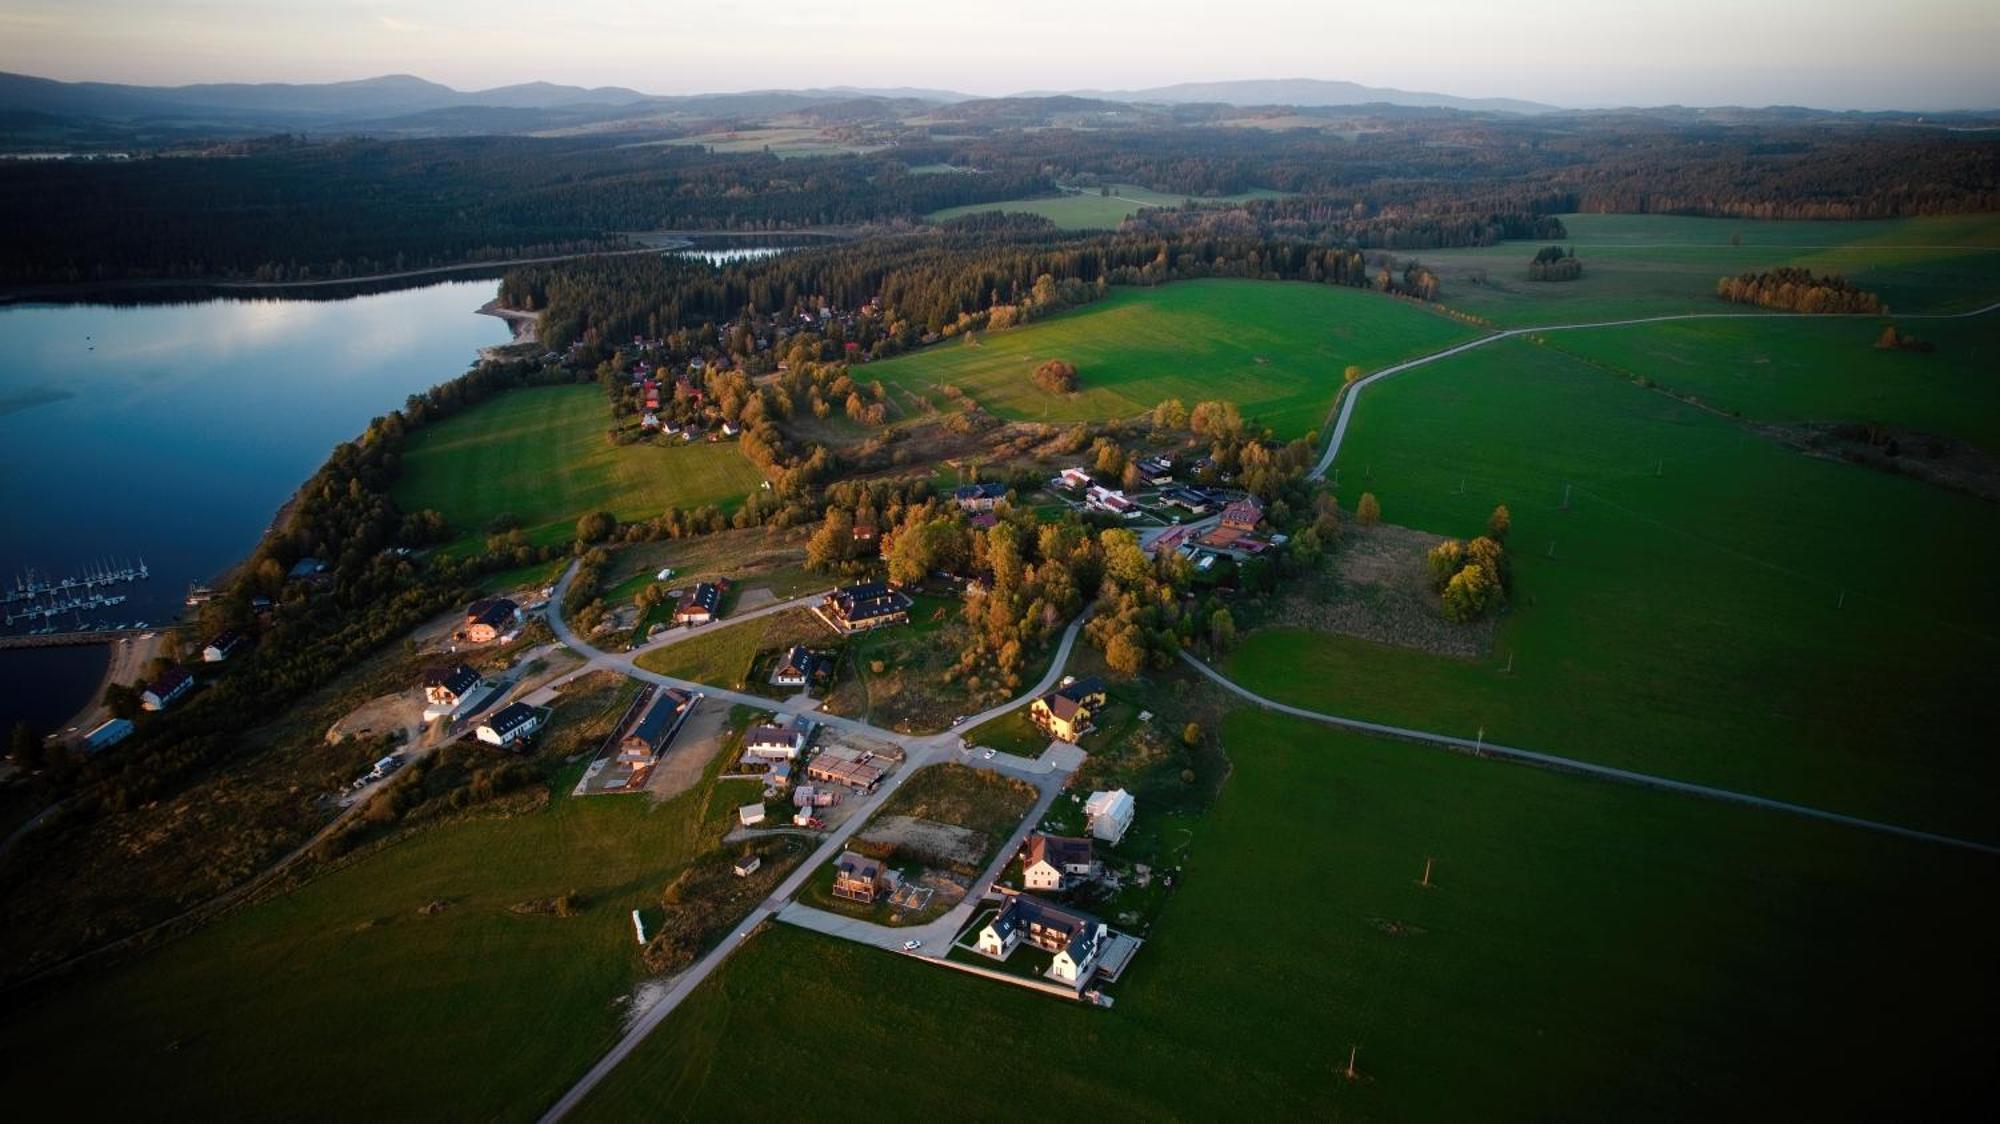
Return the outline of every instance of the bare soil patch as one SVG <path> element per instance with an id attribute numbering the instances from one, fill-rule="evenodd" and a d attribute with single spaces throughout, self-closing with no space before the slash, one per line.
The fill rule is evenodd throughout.
<path id="1" fill-rule="evenodd" d="M 707 767 L 724 745 L 727 707 L 704 699 L 684 721 L 672 743 L 655 764 L 645 786 L 654 801 L 664 801 L 689 790 L 701 779 Z"/>
<path id="2" fill-rule="evenodd" d="M 1400 526 L 1381 524 L 1371 528 L 1351 526 L 1344 530 L 1342 541 L 1318 574 L 1294 584 L 1277 604 L 1271 624 L 1349 635 L 1374 642 L 1460 658 L 1480 658 L 1490 651 L 1497 624 L 1492 618 L 1464 626 L 1443 620 L 1431 583 L 1425 554 L 1445 538 Z"/>
<path id="3" fill-rule="evenodd" d="M 882 816 L 857 837 L 858 841 L 937 863 L 976 866 L 983 860 L 989 841 L 985 833 L 949 824 L 908 816 Z"/>

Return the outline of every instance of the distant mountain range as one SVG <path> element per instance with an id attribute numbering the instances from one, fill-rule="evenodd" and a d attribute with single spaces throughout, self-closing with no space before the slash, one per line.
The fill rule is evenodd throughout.
<path id="1" fill-rule="evenodd" d="M 1060 124 L 1106 126 L 1227 118 L 1228 107 L 1293 108 L 1314 115 L 1336 107 L 1368 108 L 1374 115 L 1445 112 L 1528 115 L 1582 112 L 1520 99 L 1463 97 L 1305 78 L 1185 83 L 1133 90 L 1033 92 L 990 99 L 940 89 L 839 87 L 661 96 L 619 86 L 585 87 L 536 82 L 466 92 L 406 74 L 319 84 L 206 84 L 166 87 L 64 81 L 0 72 L 0 146 L 20 151 L 115 145 L 151 146 L 280 132 L 393 137 L 586 131 L 644 132 L 700 124 L 730 125 L 795 114 L 811 124 L 887 124 L 932 114 L 997 128 Z M 1756 117 L 1837 116 L 1816 110 L 1664 107 L 1595 112 L 1726 123 Z M 1848 118 L 1909 119 L 1911 114 L 1845 114 Z"/>

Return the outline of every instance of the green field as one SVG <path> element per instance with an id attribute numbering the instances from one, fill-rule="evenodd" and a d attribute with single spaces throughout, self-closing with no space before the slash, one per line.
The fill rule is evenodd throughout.
<path id="1" fill-rule="evenodd" d="M 952 384 L 1004 419 L 1064 422 L 1125 417 L 1149 410 L 1162 399 L 1179 397 L 1187 404 L 1224 397 L 1289 439 L 1320 428 L 1350 363 L 1371 369 L 1447 346 L 1471 335 L 1472 329 L 1409 304 L 1361 290 L 1316 284 L 1204 279 L 1147 288 L 1117 288 L 1104 300 L 1023 328 L 979 335 L 977 346 L 951 341 L 868 367 L 868 376 L 948 406 L 937 386 Z M 1053 396 L 1033 383 L 1033 368 L 1051 357 L 1075 363 L 1082 388 L 1074 395 Z"/>
<path id="2" fill-rule="evenodd" d="M 1247 637 L 1226 666 L 1245 685 L 1290 702 L 1447 733 L 1499 741 L 1910 824 L 1994 838 L 1989 794 L 2000 773 L 1983 735 L 2000 715 L 1990 672 L 2000 658 L 2000 593 L 1978 562 L 2000 551 L 2000 521 L 1983 501 L 1900 477 L 1800 455 L 1749 433 L 1743 426 L 1616 378 L 1551 349 L 1516 340 L 1496 344 L 1375 385 L 1360 400 L 1338 464 L 1344 502 L 1374 490 L 1388 521 L 1446 534 L 1474 535 L 1496 502 L 1512 507 L 1516 594 L 1491 658 L 1469 663 L 1317 633 L 1267 632 Z M 1568 484 L 1573 510 L 1558 510 Z"/>
<path id="3" fill-rule="evenodd" d="M 1747 306 L 1726 306 L 1713 295 L 1719 276 L 1789 264 L 1843 275 L 1882 296 L 1894 313 L 1953 312 L 1978 308 L 2000 298 L 2000 215 L 1963 215 L 1858 222 L 1760 221 L 1671 216 L 1574 214 L 1561 216 L 1585 273 L 1580 280 L 1539 284 L 1526 280 L 1527 263 L 1538 244 L 1524 241 L 1483 248 L 1421 251 L 1410 255 L 1437 269 L 1444 283 L 1443 303 L 1507 326 L 1528 326 L 1690 312 L 1755 311 Z M 1475 272 L 1484 272 L 1486 284 L 1473 283 Z"/>
<path id="4" fill-rule="evenodd" d="M 437 825 L 281 897 L 239 910 L 184 939 L 35 1000 L 11 1002 L 0 1040 L 17 1066 L 32 1056 L 39 1077 L 12 1092 L 19 1112 L 104 1119 L 531 1119 L 616 1040 L 625 996 L 644 974 L 628 915 L 632 908 L 657 909 L 662 887 L 685 863 L 717 843 L 750 784 L 706 785 L 662 805 L 643 798 L 568 798 L 579 769 L 557 773 L 546 806 Z M 586 905 L 574 918 L 517 914 L 511 905 L 574 891 Z M 630 690 L 591 698 L 597 737 L 621 711 Z M 117 1080 L 103 1078 L 110 1057 L 117 1058 Z M 447 908 L 427 916 L 422 907 L 441 900 Z"/>
<path id="5" fill-rule="evenodd" d="M 841 639 L 807 609 L 794 609 L 734 625 L 725 620 L 699 628 L 699 634 L 673 644 L 643 652 L 636 661 L 639 667 L 662 675 L 783 698 L 798 694 L 798 689 L 774 687 L 767 682 L 751 682 L 745 678 L 758 652 L 804 643 L 828 650 L 838 647 Z"/>
<path id="6" fill-rule="evenodd" d="M 1197 198 L 1161 193 L 1131 184 L 1113 184 L 1109 196 L 1092 189 L 1054 196 L 965 205 L 942 209 L 924 216 L 928 222 L 941 222 L 971 214 L 995 212 L 1040 215 L 1066 230 L 1113 229 L 1144 207 L 1178 207 L 1188 202 L 1227 204 L 1262 198 L 1280 198 L 1283 193 L 1260 189 L 1234 195 Z"/>
<path id="7" fill-rule="evenodd" d="M 1784 319 L 1689 321 L 1550 334 L 1547 345 L 1756 420 L 1788 424 L 1828 421 L 1870 421 L 1966 440 L 1991 453 L 2000 453 L 2000 357 L 2000 314 L 1965 320 Z M 1874 349 L 1873 344 L 1887 321 L 1938 346 L 1932 353 Z"/>
<path id="8" fill-rule="evenodd" d="M 563 386 L 513 390 L 419 432 L 411 440 L 392 496 L 403 511 L 440 510 L 466 542 L 482 540 L 492 519 L 503 513 L 514 513 L 535 542 L 557 542 L 572 536 L 577 516 L 600 510 L 631 520 L 651 518 L 669 507 L 732 506 L 760 484 L 762 476 L 733 443 L 613 446 L 605 436 L 611 420 L 603 392 L 594 386 Z"/>
<path id="9" fill-rule="evenodd" d="M 1196 823 L 1186 876 L 1106 1012 L 1084 1008 L 778 924 L 758 936 L 666 1022 L 578 1112 L 578 1120 L 770 1118 L 797 1110 L 799 1087 L 746 1076 L 741 1049 L 749 1042 L 830 1042 L 883 1074 L 865 1090 L 825 1081 L 813 1087 L 815 1114 L 903 1119 L 1013 1119 L 1024 1081 L 1070 1116 L 1122 1119 L 1922 1119 L 1975 1094 L 1990 1097 L 1993 910 L 1991 860 L 1787 817 L 1485 762 L 1244 712 L 1223 730 L 1236 769 L 1213 814 Z M 1359 1045 L 1360 1083 L 1340 1078 L 1351 1045 Z M 1426 856 L 1437 859 L 1432 890 L 1417 886 Z M 1060 1065 L 1041 1060 L 1050 1043 L 1063 1044 Z"/>

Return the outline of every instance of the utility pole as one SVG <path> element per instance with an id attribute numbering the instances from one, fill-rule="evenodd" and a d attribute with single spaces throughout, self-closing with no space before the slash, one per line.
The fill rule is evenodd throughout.
<path id="1" fill-rule="evenodd" d="M 1503 672 L 1505 674 L 1511 674 L 1514 667 L 1515 654 L 1510 651 L 1508 662 Z"/>
<path id="2" fill-rule="evenodd" d="M 1343 1076 L 1350 1081 L 1359 1081 L 1359 1075 L 1355 1065 L 1358 1053 L 1358 1045 L 1351 1045 L 1350 1054 Z"/>
<path id="3" fill-rule="evenodd" d="M 1570 510 L 1570 505 L 1571 485 L 1566 482 L 1563 500 L 1561 506 L 1561 510 L 1566 511 Z"/>
<path id="4" fill-rule="evenodd" d="M 1839 595 L 1839 599 L 1837 604 L 1837 608 L 1844 609 L 1845 591 L 1843 588 Z"/>
<path id="5" fill-rule="evenodd" d="M 1423 877 L 1420 885 L 1424 888 L 1431 888 L 1431 876 L 1433 865 L 1433 857 L 1427 856 Z"/>
<path id="6" fill-rule="evenodd" d="M 1547 553 L 1547 557 L 1554 558 L 1556 545 L 1554 540 L 1551 540 Z"/>
<path id="7" fill-rule="evenodd" d="M 1483 743 L 1484 731 L 1483 726 L 1479 726 L 1476 743 L 1476 754 L 1483 754 Z"/>

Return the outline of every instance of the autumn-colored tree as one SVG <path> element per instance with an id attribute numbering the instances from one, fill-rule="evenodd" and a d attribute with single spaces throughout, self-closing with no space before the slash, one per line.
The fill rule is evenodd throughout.
<path id="1" fill-rule="evenodd" d="M 1203 739 L 1202 727 L 1196 722 L 1189 722 L 1184 727 L 1182 734 L 1183 743 L 1190 748 L 1195 748 L 1201 746 Z"/>
<path id="2" fill-rule="evenodd" d="M 1349 365 L 1345 368 L 1344 375 L 1344 383 L 1351 384 L 1357 381 L 1363 377 L 1364 371 L 1362 367 L 1358 365 Z"/>
<path id="3" fill-rule="evenodd" d="M 1077 369 L 1072 363 L 1059 359 L 1050 359 L 1038 366 L 1034 373 L 1034 379 L 1037 385 L 1048 392 L 1062 394 L 1073 393 L 1078 389 L 1079 383 Z"/>
<path id="4" fill-rule="evenodd" d="M 1115 476 L 1121 473 L 1126 463 L 1125 453 L 1117 443 L 1109 438 L 1098 438 L 1095 447 L 1095 467 L 1098 472 Z"/>
<path id="5" fill-rule="evenodd" d="M 1443 592 L 1442 607 L 1445 618 L 1455 623 L 1467 623 L 1484 614 L 1498 596 L 1499 590 L 1497 581 L 1483 565 L 1467 565 L 1454 575 Z"/>
<path id="6" fill-rule="evenodd" d="M 1236 627 L 1232 616 L 1227 608 L 1218 608 L 1211 617 L 1209 624 L 1210 642 L 1215 652 L 1219 654 L 1226 651 L 1234 645 L 1236 637 Z"/>
<path id="7" fill-rule="evenodd" d="M 1373 492 L 1365 492 L 1359 499 L 1356 510 L 1356 519 L 1359 524 L 1365 527 L 1372 527 L 1378 524 L 1381 518 L 1381 512 L 1379 503 Z"/>
<path id="8" fill-rule="evenodd" d="M 1491 513 L 1486 524 L 1487 537 L 1503 543 L 1511 530 L 1511 514 L 1506 504 L 1499 504 Z"/>
<path id="9" fill-rule="evenodd" d="M 1128 628 L 1115 634 L 1106 646 L 1105 659 L 1111 669 L 1124 675 L 1135 675 L 1145 667 L 1146 651 L 1137 628 Z"/>
<path id="10" fill-rule="evenodd" d="M 1189 412 L 1179 398 L 1170 398 L 1161 401 L 1155 406 L 1152 416 L 1152 423 L 1155 429 L 1172 430 L 1185 429 L 1189 423 Z"/>
<path id="11" fill-rule="evenodd" d="M 1441 592 L 1464 564 L 1464 544 L 1457 540 L 1445 540 L 1427 552 L 1427 563 L 1434 588 Z"/>

